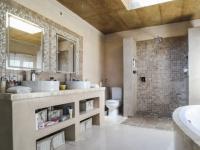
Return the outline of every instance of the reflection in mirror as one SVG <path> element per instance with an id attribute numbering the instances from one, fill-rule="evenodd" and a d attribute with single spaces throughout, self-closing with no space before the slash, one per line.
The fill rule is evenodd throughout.
<path id="1" fill-rule="evenodd" d="M 67 73 L 74 73 L 75 71 L 75 43 L 73 41 L 66 38 L 62 36 L 58 35 L 57 36 L 57 70 L 58 72 Z"/>
<path id="2" fill-rule="evenodd" d="M 8 68 L 17 69 L 31 69 L 42 70 L 42 61 L 43 53 L 42 54 L 43 47 L 42 49 L 43 30 L 38 26 L 30 22 L 10 14 L 8 14 L 7 17 L 8 40 L 8 59 L 7 64 Z"/>

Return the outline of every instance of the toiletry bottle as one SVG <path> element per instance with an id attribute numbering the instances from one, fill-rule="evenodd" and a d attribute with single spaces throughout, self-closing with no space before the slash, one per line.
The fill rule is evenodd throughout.
<path id="1" fill-rule="evenodd" d="M 5 93 L 6 91 L 6 80 L 3 78 L 1 78 L 0 85 L 0 93 Z"/>
<path id="2" fill-rule="evenodd" d="M 73 119 L 73 110 L 71 106 L 69 109 L 70 120 L 72 117 Z"/>
<path id="3" fill-rule="evenodd" d="M 35 70 L 32 70 L 31 73 L 31 81 L 35 81 L 36 79 L 36 75 Z"/>

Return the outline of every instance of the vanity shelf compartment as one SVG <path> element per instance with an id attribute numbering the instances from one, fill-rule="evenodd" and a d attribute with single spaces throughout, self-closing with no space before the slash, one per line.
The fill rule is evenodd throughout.
<path id="1" fill-rule="evenodd" d="M 70 119 L 63 122 L 61 122 L 52 126 L 47 127 L 43 129 L 37 131 L 36 133 L 36 137 L 37 139 L 48 135 L 58 131 L 58 130 L 62 130 L 62 129 L 70 126 L 75 124 L 75 119 L 73 118 L 74 119 Z"/>
<path id="2" fill-rule="evenodd" d="M 93 120 L 92 122 L 92 117 L 89 118 L 84 120 L 80 122 L 80 133 L 82 133 L 86 131 L 91 128 L 92 128 L 93 122 L 92 124 Z"/>
<path id="3" fill-rule="evenodd" d="M 80 133 L 86 132 L 87 130 L 93 127 L 93 126 L 100 125 L 100 114 L 95 114 L 97 115 L 94 115 L 90 117 L 80 121 Z"/>
<path id="4" fill-rule="evenodd" d="M 75 108 L 74 103 L 68 103 L 66 104 L 53 106 L 46 108 L 36 110 L 35 113 L 36 130 L 44 130 L 46 128 L 50 128 L 48 127 L 54 126 L 61 123 L 68 121 L 74 118 L 75 116 Z"/>
<path id="5" fill-rule="evenodd" d="M 35 149 L 40 150 L 47 150 L 56 149 L 65 144 L 65 135 L 64 131 L 62 131 L 58 133 L 53 135 L 41 140 L 37 141 L 37 148 Z"/>
<path id="6" fill-rule="evenodd" d="M 79 120 L 82 121 L 86 119 L 96 115 L 100 113 L 100 109 L 98 108 L 96 108 L 92 110 L 87 112 L 82 112 L 80 115 Z"/>
<path id="7" fill-rule="evenodd" d="M 97 108 L 99 108 L 99 98 L 91 98 L 93 99 L 81 100 L 79 106 L 80 106 L 79 111 L 80 109 L 80 114 L 87 112 L 88 112 Z"/>
<path id="8" fill-rule="evenodd" d="M 64 128 L 51 134 L 49 134 L 41 138 L 36 141 L 37 145 L 36 143 L 36 150 L 42 150 L 44 149 L 37 149 L 38 145 L 39 144 L 43 142 L 45 142 L 45 146 L 48 147 L 50 147 L 56 150 L 63 146 L 66 142 L 67 141 L 74 141 L 75 139 L 75 125 L 71 125 L 69 126 Z M 45 148 L 44 150 L 51 150 Z M 56 147 L 53 147 L 54 143 Z M 57 139 L 55 138 L 57 135 Z M 53 143 L 53 139 L 54 137 L 54 141 Z"/>

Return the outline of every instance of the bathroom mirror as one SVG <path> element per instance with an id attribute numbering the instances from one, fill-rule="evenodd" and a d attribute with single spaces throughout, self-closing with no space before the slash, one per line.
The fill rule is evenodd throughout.
<path id="1" fill-rule="evenodd" d="M 75 73 L 76 63 L 76 42 L 71 39 L 65 37 L 61 35 L 57 34 L 57 72 L 66 73 Z"/>
<path id="2" fill-rule="evenodd" d="M 7 14 L 7 39 L 8 39 L 7 43 L 8 51 L 7 68 L 9 69 L 26 70 L 33 69 L 38 70 L 42 70 L 43 62 L 42 60 L 43 56 L 43 29 L 37 25 L 18 17 L 11 14 Z"/>

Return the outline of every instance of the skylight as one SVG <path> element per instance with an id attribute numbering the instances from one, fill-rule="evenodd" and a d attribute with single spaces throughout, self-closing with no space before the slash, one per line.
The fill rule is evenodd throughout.
<path id="1" fill-rule="evenodd" d="M 36 26 L 22 20 L 12 16 L 9 16 L 9 26 L 11 27 L 22 31 L 25 32 L 32 34 L 34 34 L 38 33 L 42 31 L 39 27 L 36 27 Z"/>
<path id="2" fill-rule="evenodd" d="M 125 6 L 128 10 L 136 9 L 140 8 L 154 5 L 168 2 L 172 1 L 174 0 L 121 0 Z"/>

